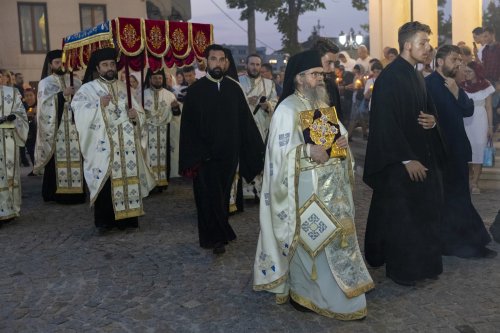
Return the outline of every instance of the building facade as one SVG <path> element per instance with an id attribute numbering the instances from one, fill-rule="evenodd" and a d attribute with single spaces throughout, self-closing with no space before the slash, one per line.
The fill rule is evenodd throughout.
<path id="1" fill-rule="evenodd" d="M 23 74 L 27 83 L 39 80 L 46 53 L 50 50 L 61 48 L 64 37 L 116 17 L 137 17 L 186 21 L 191 18 L 191 6 L 189 0 L 178 1 L 172 0 L 82 0 L 71 1 L 65 0 L 30 0 L 26 1 L 2 0 L 0 6 L 3 18 L 0 22 L 0 30 L 2 34 L 2 46 L 0 50 L 0 68 L 6 69 L 15 73 L 19 72 Z"/>

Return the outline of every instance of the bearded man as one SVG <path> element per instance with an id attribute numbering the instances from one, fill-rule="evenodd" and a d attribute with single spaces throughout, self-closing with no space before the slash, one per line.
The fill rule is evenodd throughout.
<path id="1" fill-rule="evenodd" d="M 459 87 L 454 79 L 458 72 L 462 62 L 460 57 L 461 51 L 459 47 L 452 45 L 444 45 L 437 50 L 436 57 L 436 71 L 425 78 L 425 82 L 434 102 L 439 120 L 440 129 L 447 147 L 447 157 L 445 162 L 443 175 L 444 199 L 444 204 L 440 231 L 442 251 L 443 254 L 467 258 L 475 257 L 492 258 L 498 253 L 484 246 L 492 240 L 482 220 L 472 203 L 469 187 L 469 168 L 468 164 L 472 159 L 472 150 L 464 126 L 464 118 L 473 116 L 474 110 L 474 101 Z"/>
<path id="2" fill-rule="evenodd" d="M 225 244 L 237 238 L 228 221 L 230 188 L 238 165 L 240 175 L 246 179 L 252 179 L 262 171 L 263 163 L 264 145 L 241 88 L 238 83 L 224 74 L 223 68 L 228 64 L 223 47 L 213 43 L 205 50 L 208 74 L 194 83 L 189 87 L 184 101 L 180 135 L 179 170 L 182 175 L 193 178 L 193 186 L 198 216 L 199 245 L 204 248 L 211 248 L 215 254 L 225 253 Z"/>
<path id="3" fill-rule="evenodd" d="M 166 89 L 166 78 L 163 69 L 153 72 L 149 69 L 146 77 L 144 95 L 144 108 L 146 116 L 146 124 L 143 130 L 142 141 L 142 145 L 146 152 L 146 161 L 153 172 L 159 192 L 168 186 L 170 153 L 169 144 L 169 124 L 173 116 L 173 109 L 178 110 L 179 105 L 174 94 Z"/>
<path id="4" fill-rule="evenodd" d="M 328 95 L 325 88 L 324 75 L 320 54 L 314 49 L 291 56 L 287 65 L 283 93 L 270 125 L 260 206 L 260 232 L 254 265 L 254 290 L 266 290 L 276 294 L 276 301 L 279 305 L 288 301 L 299 311 L 313 311 L 326 316 L 343 320 L 354 320 L 363 318 L 367 315 L 365 293 L 373 287 L 373 283 L 364 263 L 357 240 L 354 222 L 354 206 L 351 189 L 353 185 L 352 165 L 344 126 L 339 122 L 334 107 L 328 107 Z"/>
<path id="5" fill-rule="evenodd" d="M 382 71 L 375 82 L 371 101 L 370 120 L 370 131 L 368 139 L 363 179 L 373 190 L 365 236 L 365 254 L 368 264 L 375 267 L 381 266 L 385 263 L 386 275 L 396 283 L 407 286 L 414 286 L 417 281 L 428 278 L 437 279 L 442 270 L 441 250 L 439 244 L 440 205 L 442 201 L 442 192 L 440 170 L 443 154 L 443 147 L 436 122 L 434 106 L 426 88 L 422 74 L 414 67 L 426 60 L 431 48 L 429 41 L 430 27 L 419 22 L 409 22 L 399 28 L 398 33 L 400 55 Z"/>
<path id="6" fill-rule="evenodd" d="M 47 53 L 38 89 L 37 118 L 37 134 L 35 150 L 35 160 L 34 173 L 40 173 L 44 168 L 42 194 L 44 201 L 53 201 L 66 204 L 77 204 L 84 203 L 86 198 L 82 168 L 82 160 L 77 131 L 73 119 L 73 112 L 70 106 L 72 97 L 81 84 L 80 80 L 74 79 L 74 86 L 70 85 L 70 76 L 66 75 L 62 63 L 62 50 L 54 50 Z"/>
<path id="7" fill-rule="evenodd" d="M 261 73 L 262 63 L 262 58 L 257 54 L 252 54 L 247 57 L 246 68 L 248 73 L 238 78 L 242 88 L 247 98 L 248 103 L 261 134 L 263 142 L 265 141 L 268 134 L 272 113 L 277 102 L 277 95 L 275 85 L 272 80 L 262 77 Z M 262 176 L 258 175 L 257 177 L 249 182 L 243 182 L 243 198 L 250 199 L 259 198 L 262 184 Z"/>
<path id="8" fill-rule="evenodd" d="M 144 214 L 142 199 L 148 195 L 150 190 L 155 186 L 154 178 L 146 164 L 140 143 L 139 129 L 145 125 L 145 113 L 135 99 L 131 95 L 132 107 L 128 106 L 126 85 L 117 79 L 117 71 L 116 64 L 117 54 L 114 48 L 103 48 L 92 53 L 84 78 L 84 83 L 75 96 L 71 105 L 75 114 L 75 121 L 79 136 L 84 162 L 84 174 L 90 193 L 90 202 L 95 208 L 94 213 L 95 225 L 102 234 L 114 227 L 123 228 L 138 228 L 138 217 Z"/>

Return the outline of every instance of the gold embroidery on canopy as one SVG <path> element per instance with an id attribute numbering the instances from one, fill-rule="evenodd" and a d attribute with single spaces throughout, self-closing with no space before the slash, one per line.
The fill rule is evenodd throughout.
<path id="1" fill-rule="evenodd" d="M 140 36 L 138 36 L 137 32 L 134 27 L 130 24 L 126 24 L 121 35 L 121 37 L 125 42 L 129 48 L 132 48 L 136 43 L 136 42 L 141 40 Z"/>
<path id="2" fill-rule="evenodd" d="M 187 43 L 184 34 L 180 28 L 176 28 L 172 34 L 172 44 L 177 51 L 179 51 L 183 49 Z"/>
<path id="3" fill-rule="evenodd" d="M 152 45 L 155 49 L 159 49 L 165 40 L 162 35 L 161 30 L 158 26 L 155 25 L 150 31 L 149 33 L 148 40 Z"/>
<path id="4" fill-rule="evenodd" d="M 200 50 L 205 50 L 208 45 L 207 38 L 204 32 L 202 31 L 198 31 L 195 36 L 194 39 L 194 45 Z"/>

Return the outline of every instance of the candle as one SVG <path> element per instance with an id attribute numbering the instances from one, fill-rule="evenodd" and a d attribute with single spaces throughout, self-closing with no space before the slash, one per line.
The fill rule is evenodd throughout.
<path id="1" fill-rule="evenodd" d="M 355 82 L 355 88 L 357 89 L 361 88 L 362 84 L 362 81 L 360 79 L 356 79 Z"/>

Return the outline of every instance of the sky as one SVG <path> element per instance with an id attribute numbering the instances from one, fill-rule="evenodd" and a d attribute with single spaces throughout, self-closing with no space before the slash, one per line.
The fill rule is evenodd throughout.
<path id="1" fill-rule="evenodd" d="M 323 27 L 320 31 L 320 35 L 325 36 L 338 36 L 341 31 L 347 31 L 352 27 L 356 32 L 361 31 L 360 24 L 368 23 L 368 12 L 358 11 L 352 8 L 351 4 L 351 0 L 323 0 L 327 9 L 321 9 L 315 12 L 307 12 L 299 17 L 299 41 L 301 42 L 306 40 L 313 30 L 313 26 L 318 25 L 318 19 Z M 214 25 L 214 38 L 217 43 L 226 44 L 247 45 L 247 22 L 239 20 L 241 10 L 228 8 L 225 0 L 191 0 L 191 21 L 199 23 L 210 23 Z M 267 53 L 272 53 L 272 49 L 277 50 L 281 49 L 281 33 L 278 32 L 273 19 L 269 21 L 265 21 L 265 15 L 256 12 L 256 25 L 257 47 L 263 46 L 267 46 Z M 244 31 L 223 14 L 216 4 L 245 30 Z"/>
<path id="2" fill-rule="evenodd" d="M 368 12 L 355 10 L 351 4 L 351 0 L 323 0 L 326 9 L 320 9 L 315 12 L 307 12 L 299 17 L 299 42 L 305 41 L 319 21 L 321 28 L 320 35 L 330 37 L 338 36 L 341 31 L 347 32 L 351 27 L 357 32 L 362 30 L 360 24 L 368 24 Z M 247 22 L 239 20 L 240 14 L 240 10 L 236 9 L 229 9 L 226 4 L 226 0 L 191 0 L 191 11 L 192 17 L 190 21 L 200 23 L 210 23 L 214 25 L 214 38 L 216 43 L 223 44 L 247 45 Z M 273 19 L 269 21 L 265 21 L 265 15 L 256 12 L 256 25 L 257 47 L 266 46 L 268 55 L 274 51 L 281 49 L 281 33 L 278 32 Z M 452 0 L 448 0 L 445 9 L 445 15 L 449 16 Z M 486 6 L 490 0 L 483 0 L 483 10 Z M 232 22 L 222 11 L 231 17 L 236 23 Z"/>

